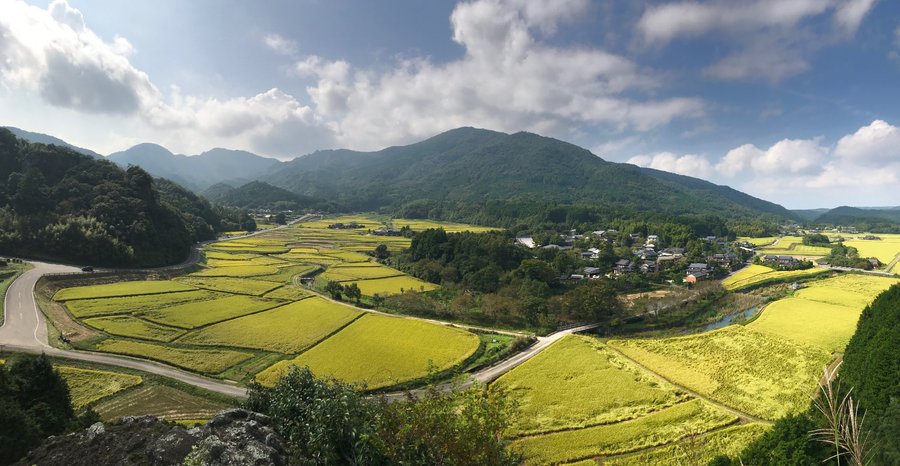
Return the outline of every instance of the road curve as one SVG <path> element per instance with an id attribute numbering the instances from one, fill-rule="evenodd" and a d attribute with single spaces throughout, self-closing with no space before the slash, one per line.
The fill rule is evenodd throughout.
<path id="1" fill-rule="evenodd" d="M 204 377 L 153 361 L 103 353 L 59 349 L 49 345 L 46 321 L 34 298 L 34 286 L 42 275 L 60 273 L 81 273 L 79 269 L 69 266 L 32 261 L 33 268 L 25 272 L 10 285 L 5 296 L 5 319 L 0 331 L 0 351 L 22 352 L 36 354 L 44 353 L 51 356 L 133 369 L 171 378 L 187 384 L 230 396 L 242 398 L 247 397 L 247 389 L 239 385 Z M 462 384 L 442 384 L 438 388 L 445 391 L 457 388 L 468 388 L 477 382 L 489 383 L 536 355 L 560 339 L 573 333 L 594 328 L 598 324 L 592 324 L 560 331 L 545 337 L 539 337 L 536 343 L 524 351 L 470 375 Z M 390 399 L 405 396 L 405 392 L 385 395 Z"/>

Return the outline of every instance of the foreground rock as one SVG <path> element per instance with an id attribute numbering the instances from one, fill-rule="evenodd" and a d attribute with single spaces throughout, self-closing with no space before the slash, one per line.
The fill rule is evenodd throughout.
<path id="1" fill-rule="evenodd" d="M 21 465 L 75 466 L 134 465 L 273 465 L 278 466 L 287 464 L 282 440 L 274 430 L 268 417 L 246 410 L 234 409 L 220 412 L 205 426 L 189 429 L 174 425 L 150 416 L 123 418 L 119 421 L 109 424 L 97 423 L 82 431 L 59 437 L 51 437 L 16 464 Z"/>

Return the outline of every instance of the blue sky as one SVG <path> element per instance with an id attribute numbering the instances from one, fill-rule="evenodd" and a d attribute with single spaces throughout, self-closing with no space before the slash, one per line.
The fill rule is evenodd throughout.
<path id="1" fill-rule="evenodd" d="M 578 144 L 609 160 L 635 163 L 708 179 L 793 208 L 900 204 L 900 3 L 886 0 L 752 0 L 737 2 L 539 0 L 401 1 L 173 1 L 135 2 L 0 0 L 0 124 L 48 133 L 106 154 L 148 140 L 182 153 L 195 154 L 213 147 L 239 148 L 282 159 L 337 146 L 366 150 L 413 142 L 462 125 L 509 132 L 530 131 Z"/>

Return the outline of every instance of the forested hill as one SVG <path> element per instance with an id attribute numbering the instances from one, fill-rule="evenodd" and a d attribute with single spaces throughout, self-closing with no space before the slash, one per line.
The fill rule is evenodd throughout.
<path id="1" fill-rule="evenodd" d="M 895 208 L 891 209 L 863 209 L 845 206 L 841 206 L 830 210 L 817 217 L 813 222 L 823 225 L 834 225 L 855 226 L 861 231 L 884 232 L 893 232 L 900 231 L 900 209 Z"/>
<path id="2" fill-rule="evenodd" d="M 213 185 L 202 193 L 203 197 L 219 204 L 230 207 L 251 209 L 298 210 L 313 208 L 317 209 L 334 210 L 329 202 L 315 199 L 302 195 L 258 181 L 254 181 L 236 188 L 223 183 Z"/>
<path id="3" fill-rule="evenodd" d="M 0 128 L 0 255 L 34 257 L 100 265 L 133 266 L 154 266 L 176 263 L 186 258 L 190 243 L 213 237 L 215 229 L 222 228 L 220 215 L 204 200 L 165 180 L 155 180 L 140 167 L 121 168 L 111 162 L 98 160 L 65 147 L 28 142 L 16 138 L 9 130 Z"/>
<path id="4" fill-rule="evenodd" d="M 781 206 L 699 179 L 605 161 L 585 149 L 554 139 L 525 132 L 510 134 L 471 128 L 459 128 L 408 146 L 392 147 L 376 152 L 358 152 L 346 150 L 319 151 L 278 165 L 262 178 L 266 182 L 304 195 L 335 200 L 357 210 L 398 209 L 410 204 L 441 203 L 446 210 L 463 210 L 492 201 L 509 205 L 535 203 L 568 204 L 590 204 L 627 214 L 631 212 L 649 212 L 668 215 L 697 214 L 715 214 L 732 218 L 766 216 L 791 219 L 794 215 Z"/>

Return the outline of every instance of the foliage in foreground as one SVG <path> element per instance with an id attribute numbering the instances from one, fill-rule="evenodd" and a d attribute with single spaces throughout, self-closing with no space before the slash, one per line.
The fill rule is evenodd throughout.
<path id="1" fill-rule="evenodd" d="M 519 459 L 508 452 L 500 434 L 509 426 L 514 407 L 503 395 L 477 388 L 446 394 L 436 391 L 425 392 L 417 400 L 411 397 L 402 401 L 366 398 L 355 391 L 354 387 L 333 379 L 317 380 L 308 369 L 293 368 L 272 388 L 253 386 L 245 406 L 249 409 L 269 415 L 281 435 L 286 439 L 292 464 L 340 464 L 379 465 L 383 464 L 502 465 L 518 464 Z"/>

